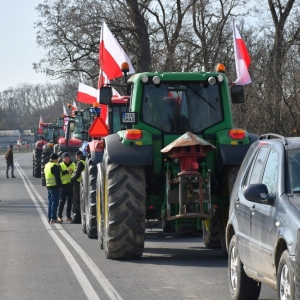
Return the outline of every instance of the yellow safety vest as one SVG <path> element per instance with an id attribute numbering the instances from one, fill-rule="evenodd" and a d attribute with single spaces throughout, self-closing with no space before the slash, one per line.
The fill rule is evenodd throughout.
<path id="1" fill-rule="evenodd" d="M 85 169 L 86 165 L 86 161 L 84 160 L 80 160 L 84 165 L 85 166 L 82 172 L 83 172 Z M 76 180 L 79 182 L 81 182 L 82 178 L 82 173 L 81 173 L 80 177 Z"/>
<path id="2" fill-rule="evenodd" d="M 68 174 L 62 175 L 61 176 L 61 180 L 63 185 L 69 183 L 70 183 L 72 175 L 73 174 L 66 173 Z M 62 163 L 61 161 L 60 166 L 60 167 L 62 171 L 66 171 L 68 168 L 63 161 Z M 73 162 L 68 166 L 71 168 L 73 172 L 75 171 L 75 167 L 76 167 L 74 163 Z"/>
<path id="3" fill-rule="evenodd" d="M 51 161 L 46 164 L 44 169 L 46 182 L 46 186 L 48 187 L 52 186 L 56 186 L 57 185 L 56 180 L 54 175 L 52 174 L 51 169 L 54 165 L 58 165 L 57 164 Z"/>

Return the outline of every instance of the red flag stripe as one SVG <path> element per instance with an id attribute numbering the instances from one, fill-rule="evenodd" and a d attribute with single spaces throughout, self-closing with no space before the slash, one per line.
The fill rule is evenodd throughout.
<path id="1" fill-rule="evenodd" d="M 242 59 L 244 60 L 247 67 L 248 68 L 249 68 L 251 61 L 251 59 L 248 51 L 244 41 L 243 39 L 236 39 L 238 49 Z"/>
<path id="2" fill-rule="evenodd" d="M 77 101 L 79 102 L 93 105 L 96 101 L 97 103 L 97 98 L 94 97 L 90 95 L 83 93 L 79 91 L 77 93 Z"/>

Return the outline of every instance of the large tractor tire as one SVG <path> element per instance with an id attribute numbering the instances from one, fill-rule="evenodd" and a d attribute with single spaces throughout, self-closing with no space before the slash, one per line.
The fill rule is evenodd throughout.
<path id="1" fill-rule="evenodd" d="M 51 152 L 44 152 L 46 151 L 42 152 L 41 161 L 41 172 L 42 186 L 46 186 L 46 182 L 44 169 L 46 164 L 50 161 L 50 158 Z"/>
<path id="2" fill-rule="evenodd" d="M 228 219 L 229 205 L 229 201 L 227 206 L 226 204 L 222 209 L 217 210 L 215 214 L 211 220 L 205 220 L 203 223 L 203 236 L 205 247 L 213 249 L 216 248 L 221 248 L 224 256 L 227 256 L 226 241 L 225 234 L 225 230 Z M 238 173 L 240 166 L 228 166 L 223 173 L 222 180 L 223 185 L 222 188 L 222 197 L 227 197 L 230 202 L 230 198 L 234 183 Z"/>
<path id="3" fill-rule="evenodd" d="M 42 150 L 35 149 L 34 151 L 33 158 L 33 177 L 37 178 L 41 178 L 41 158 Z"/>
<path id="4" fill-rule="evenodd" d="M 85 210 L 86 194 L 87 187 L 86 189 L 87 179 L 86 173 L 85 171 L 82 175 L 82 178 L 80 190 L 80 202 L 81 220 L 82 230 L 85 235 L 87 233 L 86 228 Z"/>
<path id="5" fill-rule="evenodd" d="M 100 186 L 101 191 L 96 195 L 102 197 L 100 198 L 102 209 L 98 207 L 98 212 L 102 210 L 101 218 L 98 221 L 98 227 L 101 231 L 101 242 L 107 259 L 137 258 L 141 257 L 144 249 L 145 229 L 146 205 L 146 185 L 144 168 L 139 166 L 125 166 L 112 163 L 109 159 L 105 150 L 103 161 L 101 165 L 101 179 Z"/>
<path id="6" fill-rule="evenodd" d="M 84 207 L 85 214 L 86 232 L 89 238 L 97 238 L 98 234 L 97 229 L 97 219 L 96 200 L 97 178 L 98 173 L 97 169 L 97 165 L 93 163 L 92 158 L 91 160 L 91 156 L 89 153 L 88 162 L 86 168 L 86 182 L 85 186 L 86 192 L 85 205 L 85 209 Z"/>

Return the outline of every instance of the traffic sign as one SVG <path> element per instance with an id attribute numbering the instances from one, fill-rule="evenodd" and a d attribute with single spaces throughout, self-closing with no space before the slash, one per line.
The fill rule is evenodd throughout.
<path id="1" fill-rule="evenodd" d="M 107 125 L 106 124 L 101 117 L 97 117 L 92 124 L 89 130 L 88 131 L 90 136 L 94 138 L 99 137 L 103 137 L 108 135 L 109 134 L 109 130 Z"/>

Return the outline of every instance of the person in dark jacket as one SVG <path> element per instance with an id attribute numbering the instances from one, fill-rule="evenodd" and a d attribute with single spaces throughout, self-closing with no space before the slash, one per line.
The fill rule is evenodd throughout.
<path id="1" fill-rule="evenodd" d="M 72 202 L 73 196 L 73 186 L 70 184 L 71 180 L 72 173 L 76 172 L 75 171 L 75 164 L 71 161 L 70 154 L 66 152 L 62 154 L 62 158 L 63 160 L 59 165 L 61 170 L 61 174 L 62 188 L 60 194 L 59 206 L 58 211 L 58 221 L 62 221 L 64 206 L 67 200 L 66 217 L 66 221 L 74 221 L 71 217 Z"/>
<path id="2" fill-rule="evenodd" d="M 10 145 L 10 146 L 5 155 L 6 164 L 7 166 L 6 170 L 6 174 L 7 178 L 9 178 L 8 174 L 10 166 L 11 168 L 11 174 L 12 178 L 17 178 L 14 175 L 14 168 L 13 151 L 13 145 Z"/>
<path id="3" fill-rule="evenodd" d="M 45 172 L 46 185 L 48 192 L 48 222 L 51 224 L 57 223 L 61 223 L 62 222 L 57 220 L 57 208 L 59 201 L 60 190 L 62 185 L 61 180 L 60 168 L 58 164 L 58 156 L 55 152 L 50 155 L 50 160 L 45 166 L 44 172 Z"/>
<path id="4" fill-rule="evenodd" d="M 76 154 L 76 161 L 75 159 L 76 168 L 74 174 L 71 179 L 71 184 L 73 184 L 73 210 L 74 218 L 72 222 L 70 223 L 74 223 L 79 224 L 81 223 L 80 197 L 80 186 L 82 178 L 82 172 L 84 171 L 86 163 L 85 162 L 85 155 L 84 157 L 82 151 L 78 151 Z"/>

